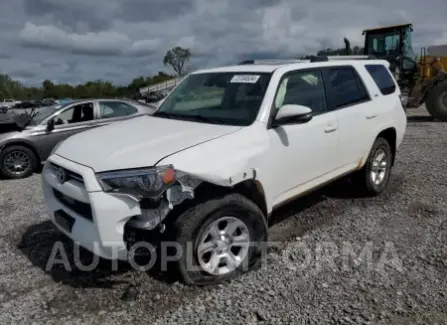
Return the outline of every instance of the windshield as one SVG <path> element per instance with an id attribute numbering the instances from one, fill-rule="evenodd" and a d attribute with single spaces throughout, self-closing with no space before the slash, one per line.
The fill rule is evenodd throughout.
<path id="1" fill-rule="evenodd" d="M 400 40 L 400 31 L 392 31 L 390 32 L 382 32 L 370 33 L 367 37 L 367 50 L 369 54 L 380 56 L 385 56 L 394 53 L 399 52 Z"/>
<path id="2" fill-rule="evenodd" d="M 247 126 L 253 123 L 257 115 L 269 82 L 271 75 L 270 73 L 246 73 L 222 72 L 220 73 L 211 73 L 193 74 L 189 76 L 176 88 L 171 93 L 161 105 L 159 109 L 155 112 L 154 116 L 177 119 L 191 120 L 199 122 L 243 126 Z"/>
<path id="3" fill-rule="evenodd" d="M 31 121 L 29 125 L 37 125 L 39 124 L 45 119 L 58 110 L 64 106 L 62 105 L 53 105 L 51 106 L 41 107 L 35 109 L 34 114 L 35 114 Z"/>

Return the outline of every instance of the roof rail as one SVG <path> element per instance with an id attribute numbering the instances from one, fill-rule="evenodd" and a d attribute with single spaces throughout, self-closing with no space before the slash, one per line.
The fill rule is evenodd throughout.
<path id="1" fill-rule="evenodd" d="M 334 55 L 332 56 L 315 56 L 310 59 L 310 62 L 325 62 L 329 61 L 348 60 L 370 60 L 377 59 L 375 56 L 371 55 Z"/>
<path id="2" fill-rule="evenodd" d="M 311 56 L 310 59 L 275 59 L 253 60 L 245 60 L 240 62 L 239 65 L 258 64 L 284 64 L 303 63 L 326 62 L 330 61 L 345 60 L 367 60 L 378 59 L 372 55 L 334 55 L 332 56 Z"/>
<path id="3" fill-rule="evenodd" d="M 240 62 L 239 65 L 254 64 L 285 64 L 300 63 L 309 62 L 309 60 L 291 59 L 287 60 L 289 59 L 266 59 L 262 60 L 245 60 Z"/>

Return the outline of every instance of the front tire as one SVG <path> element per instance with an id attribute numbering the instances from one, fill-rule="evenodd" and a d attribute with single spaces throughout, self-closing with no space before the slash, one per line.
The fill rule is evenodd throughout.
<path id="1" fill-rule="evenodd" d="M 179 216 L 174 225 L 175 233 L 175 240 L 181 247 L 182 255 L 176 263 L 179 274 L 183 281 L 190 285 L 204 285 L 220 283 L 228 280 L 257 266 L 262 255 L 264 246 L 267 240 L 267 225 L 264 215 L 256 204 L 241 194 L 228 194 L 198 204 Z"/>
<path id="2" fill-rule="evenodd" d="M 0 152 L 0 174 L 3 178 L 10 179 L 18 179 L 25 178 L 31 175 L 37 169 L 38 161 L 36 156 L 32 150 L 26 147 L 22 146 L 9 146 Z"/>
<path id="3" fill-rule="evenodd" d="M 389 179 L 393 160 L 393 156 L 391 148 L 387 140 L 383 138 L 379 137 L 375 141 L 365 164 L 363 168 L 354 176 L 354 180 L 362 194 L 366 196 L 376 196 L 382 193 L 385 189 Z"/>

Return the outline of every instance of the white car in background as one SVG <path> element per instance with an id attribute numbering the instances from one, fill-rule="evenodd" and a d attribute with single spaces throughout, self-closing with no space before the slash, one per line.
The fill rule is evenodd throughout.
<path id="1" fill-rule="evenodd" d="M 267 235 L 268 218 L 276 208 L 295 198 L 345 175 L 352 174 L 358 189 L 368 195 L 379 195 L 386 188 L 397 149 L 402 141 L 406 127 L 406 116 L 400 100 L 400 91 L 388 68 L 387 61 L 366 59 L 322 62 L 247 62 L 241 65 L 196 71 L 183 80 L 169 95 L 152 116 L 145 116 L 87 131 L 70 137 L 53 150 L 43 170 L 43 186 L 45 198 L 52 221 L 63 233 L 89 250 L 107 259 L 127 259 L 129 250 L 137 240 L 174 240 L 180 252 L 175 264 L 183 280 L 190 284 L 216 283 L 231 278 L 257 264 Z"/>
<path id="2" fill-rule="evenodd" d="M 2 101 L 4 102 L 0 102 L 0 106 L 14 107 L 17 104 L 21 103 L 21 101 L 17 101 L 13 99 L 6 99 L 4 100 Z"/>

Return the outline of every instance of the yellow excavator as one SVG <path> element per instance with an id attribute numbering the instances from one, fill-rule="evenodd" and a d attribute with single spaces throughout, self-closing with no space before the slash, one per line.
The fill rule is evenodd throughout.
<path id="1" fill-rule="evenodd" d="M 390 62 L 390 69 L 398 82 L 402 93 L 407 96 L 407 108 L 420 107 L 424 102 L 428 111 L 433 118 L 443 121 L 447 121 L 447 74 L 445 69 L 447 69 L 447 45 L 422 47 L 418 58 L 413 51 L 411 35 L 413 28 L 411 23 L 367 29 L 362 32 L 365 36 L 364 49 L 364 54 L 373 57 L 386 60 Z M 352 53 L 350 48 L 349 41 L 345 39 L 346 51 L 348 55 Z"/>

